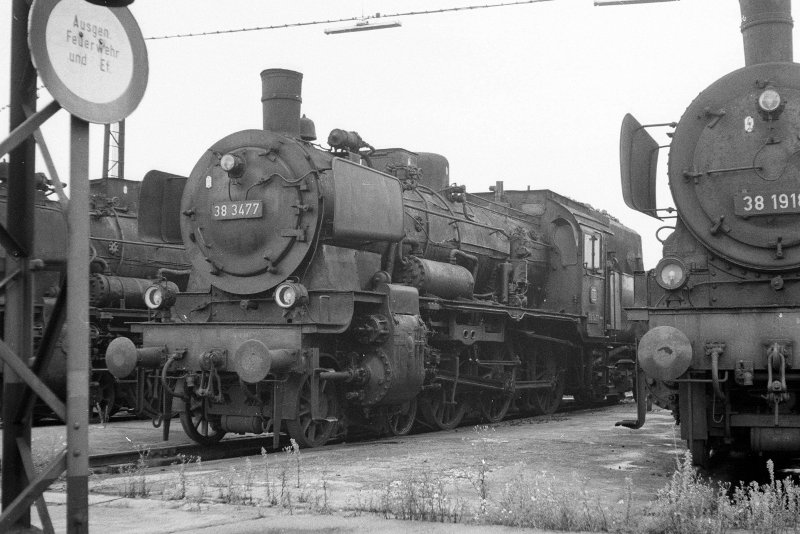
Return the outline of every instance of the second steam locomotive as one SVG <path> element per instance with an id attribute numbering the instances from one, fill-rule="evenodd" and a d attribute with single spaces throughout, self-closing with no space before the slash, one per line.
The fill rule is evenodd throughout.
<path id="1" fill-rule="evenodd" d="M 107 366 L 122 381 L 134 378 L 158 399 L 166 414 L 179 411 L 185 432 L 198 443 L 214 443 L 226 433 L 288 432 L 301 446 L 318 446 L 355 424 L 376 425 L 397 435 L 410 431 L 418 412 L 432 428 L 456 427 L 469 410 L 479 410 L 487 421 L 501 421 L 515 399 L 523 410 L 552 413 L 566 393 L 591 403 L 621 396 L 631 387 L 635 334 L 624 309 L 633 303 L 633 271 L 642 268 L 640 236 L 608 215 L 549 191 L 504 191 L 500 181 L 491 193 L 473 195 L 449 181 L 447 159 L 437 154 L 373 148 L 355 132 L 332 130 L 325 150 L 314 143 L 313 123 L 300 114 L 301 73 L 272 68 L 263 72 L 263 128 L 236 132 L 219 140 L 202 155 L 187 181 L 180 204 L 167 195 L 141 206 L 141 218 L 149 221 L 145 233 L 185 245 L 192 267 L 187 291 L 177 293 L 157 283 L 144 296 L 156 319 L 132 327 L 143 339 L 140 347 L 125 337 L 112 341 L 106 354 Z"/>
<path id="2" fill-rule="evenodd" d="M 129 323 L 147 320 L 150 313 L 142 298 L 144 291 L 155 278 L 169 279 L 180 287 L 185 286 L 189 266 L 184 258 L 182 245 L 168 244 L 160 240 L 149 242 L 139 240 L 138 205 L 156 191 L 179 195 L 186 178 L 152 170 L 145 179 L 146 186 L 142 192 L 142 182 L 117 178 L 98 179 L 90 181 L 90 306 L 89 313 L 91 374 L 90 379 L 91 404 L 102 420 L 121 408 L 138 408 L 140 412 L 158 415 L 141 402 L 133 381 L 117 381 L 106 370 L 104 355 L 109 342 L 119 336 L 136 337 L 130 332 Z M 60 203 L 47 197 L 54 191 L 43 174 L 38 174 L 35 207 L 36 233 L 33 276 L 34 306 L 34 341 L 37 348 L 37 367 L 41 367 L 44 381 L 60 398 L 66 398 L 66 358 L 62 327 L 54 325 L 63 323 L 64 286 L 64 269 L 66 256 L 65 217 Z M 0 162 L 0 218 L 5 219 L 8 209 L 7 187 L 9 168 L 7 162 Z M 0 290 L 15 279 L 14 269 L 8 267 L 6 251 L 0 248 Z M 36 417 L 48 417 L 52 414 L 43 406 L 35 411 Z M 5 314 L 5 302 L 0 298 L 0 319 Z"/>
<path id="3" fill-rule="evenodd" d="M 645 396 L 673 411 L 696 464 L 705 464 L 711 453 L 738 450 L 760 452 L 797 452 L 800 448 L 800 363 L 793 354 L 800 330 L 800 163 L 800 65 L 792 61 L 792 23 L 789 0 L 740 0 L 746 66 L 723 77 L 701 92 L 677 123 L 670 149 L 669 182 L 677 213 L 674 231 L 663 241 L 665 254 L 654 270 L 637 278 L 635 317 L 649 321 L 649 330 L 638 345 L 638 362 L 641 369 L 638 420 L 621 422 L 627 426 L 640 427 L 645 418 Z M 623 188 L 628 205 L 648 215 L 660 216 L 655 204 L 654 174 L 658 145 L 630 115 L 623 122 L 621 149 Z"/>

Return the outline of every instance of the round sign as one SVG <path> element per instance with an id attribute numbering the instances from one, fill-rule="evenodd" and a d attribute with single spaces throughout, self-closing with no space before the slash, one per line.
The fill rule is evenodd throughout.
<path id="1" fill-rule="evenodd" d="M 141 32 L 128 8 L 109 8 L 91 4 L 83 0 L 34 0 L 30 13 L 28 37 L 32 60 L 45 86 L 62 107 L 74 115 L 89 122 L 105 124 L 117 122 L 128 116 L 138 105 L 144 94 L 148 77 L 147 52 Z"/>

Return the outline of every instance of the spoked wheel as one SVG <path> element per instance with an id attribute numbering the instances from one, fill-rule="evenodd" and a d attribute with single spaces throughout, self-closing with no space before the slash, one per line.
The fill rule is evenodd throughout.
<path id="1" fill-rule="evenodd" d="M 555 378 L 555 384 L 549 388 L 538 390 L 533 390 L 529 393 L 531 404 L 533 411 L 539 414 L 548 415 L 552 414 L 557 410 L 561 403 L 564 391 L 564 382 L 562 377 L 559 373 Z"/>
<path id="2" fill-rule="evenodd" d="M 408 434 L 411 430 L 415 421 L 417 410 L 417 398 L 412 399 L 400 405 L 389 407 L 386 416 L 386 427 L 391 435 L 398 436 L 403 436 Z"/>
<path id="3" fill-rule="evenodd" d="M 557 358 L 551 354 L 545 354 L 547 355 L 537 356 L 534 361 L 533 378 L 537 380 L 547 380 L 551 382 L 551 386 L 547 388 L 537 389 L 532 389 L 527 392 L 527 400 L 532 412 L 542 415 L 548 415 L 553 413 L 557 410 L 561 403 L 564 391 L 564 387 L 563 370 L 559 368 L 559 363 Z"/>
<path id="4" fill-rule="evenodd" d="M 507 414 L 514 396 L 502 391 L 483 391 L 480 396 L 480 410 L 483 417 L 488 423 L 497 423 L 503 420 Z"/>
<path id="5" fill-rule="evenodd" d="M 206 410 L 206 405 L 208 400 L 191 396 L 185 402 L 185 408 L 180 414 L 180 421 L 184 431 L 190 439 L 199 444 L 204 445 L 212 445 L 219 442 L 227 432 L 218 429 L 214 422 L 208 420 Z"/>
<path id="6" fill-rule="evenodd" d="M 479 407 L 483 418 L 490 423 L 497 423 L 503 420 L 507 414 L 514 397 L 512 392 L 515 384 L 516 371 L 514 367 L 509 373 L 502 362 L 507 362 L 515 359 L 509 345 L 503 345 L 487 347 L 487 364 L 494 360 L 499 364 L 490 365 L 487 372 L 481 376 L 485 379 L 503 383 L 504 390 L 487 389 L 480 392 L 479 399 Z"/>
<path id="7" fill-rule="evenodd" d="M 466 405 L 456 398 L 455 402 L 451 401 L 454 384 L 450 382 L 441 382 L 442 387 L 437 391 L 432 392 L 421 406 L 422 415 L 428 423 L 437 428 L 444 430 L 452 429 L 458 426 L 461 422 L 466 412 Z"/>
<path id="8" fill-rule="evenodd" d="M 312 448 L 323 445 L 332 437 L 338 423 L 339 411 L 339 402 L 334 383 L 319 379 L 318 396 L 321 418 L 313 420 L 312 413 L 311 391 L 312 383 L 311 378 L 306 378 L 298 391 L 297 404 L 297 418 L 285 421 L 289 435 L 302 447 Z"/>

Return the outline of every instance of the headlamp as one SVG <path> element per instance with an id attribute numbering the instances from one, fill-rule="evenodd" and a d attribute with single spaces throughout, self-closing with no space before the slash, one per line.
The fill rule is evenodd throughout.
<path id="1" fill-rule="evenodd" d="M 761 94 L 758 99 L 759 107 L 765 112 L 769 113 L 773 112 L 779 108 L 781 104 L 781 98 L 778 92 L 772 88 L 766 88 Z"/>
<path id="2" fill-rule="evenodd" d="M 237 178 L 243 176 L 245 164 L 242 158 L 234 154 L 227 153 L 220 157 L 220 166 L 230 177 Z"/>
<path id="3" fill-rule="evenodd" d="M 678 289 L 684 285 L 688 278 L 688 272 L 683 262 L 677 258 L 663 258 L 657 265 L 655 269 L 655 279 L 659 286 L 667 290 L 674 290 Z"/>
<path id="4" fill-rule="evenodd" d="M 285 309 L 292 308 L 298 304 L 302 304 L 308 302 L 308 291 L 302 284 L 286 282 L 277 287 L 275 291 L 275 301 L 278 306 Z"/>
<path id="5" fill-rule="evenodd" d="M 155 284 L 148 287 L 145 291 L 143 297 L 146 306 L 152 310 L 166 309 L 174 305 L 176 298 L 176 292 L 174 288 L 169 286 L 174 286 L 174 284 L 166 283 L 168 284 Z"/>

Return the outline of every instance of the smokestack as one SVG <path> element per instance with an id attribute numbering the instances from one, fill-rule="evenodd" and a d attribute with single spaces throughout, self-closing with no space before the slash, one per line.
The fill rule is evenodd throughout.
<path id="1" fill-rule="evenodd" d="M 740 4 L 742 19 L 741 29 L 743 36 L 745 59 L 745 66 L 769 62 L 793 62 L 792 39 L 793 21 L 791 17 L 791 0 L 740 0 Z"/>
<path id="2" fill-rule="evenodd" d="M 300 120 L 302 73 L 284 69 L 267 69 L 261 72 L 262 90 L 263 129 L 296 138 L 300 138 Z"/>

